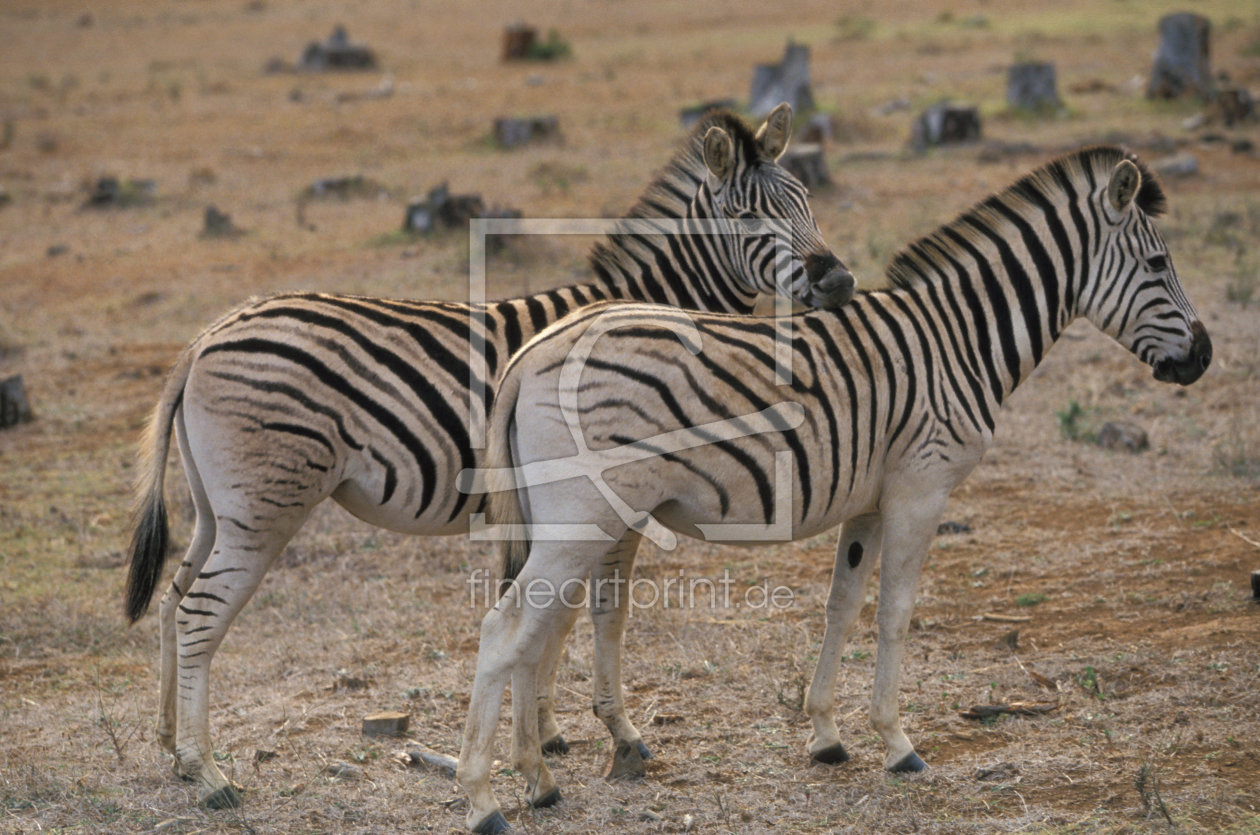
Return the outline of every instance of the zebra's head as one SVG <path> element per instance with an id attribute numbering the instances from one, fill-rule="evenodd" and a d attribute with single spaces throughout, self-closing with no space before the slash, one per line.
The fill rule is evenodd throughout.
<path id="1" fill-rule="evenodd" d="M 1133 157 L 1125 156 L 1113 166 L 1105 188 L 1095 193 L 1094 200 L 1102 235 L 1093 282 L 1082 294 L 1083 315 L 1153 368 L 1156 380 L 1187 385 L 1197 380 L 1211 364 L 1212 346 L 1208 333 L 1184 292 L 1163 239 L 1151 219 L 1164 211 L 1166 201 L 1161 186 Z"/>
<path id="2" fill-rule="evenodd" d="M 750 293 L 773 293 L 786 290 L 794 299 L 810 307 L 829 309 L 841 306 L 852 298 L 856 284 L 852 275 L 824 241 L 811 211 L 806 186 L 776 162 L 786 149 L 792 130 L 792 109 L 785 102 L 776 107 L 753 136 L 749 130 L 729 130 L 716 123 L 703 134 L 702 153 L 707 173 L 691 204 L 688 217 L 714 220 L 725 228 L 714 245 L 722 249 L 730 266 L 743 280 Z"/>

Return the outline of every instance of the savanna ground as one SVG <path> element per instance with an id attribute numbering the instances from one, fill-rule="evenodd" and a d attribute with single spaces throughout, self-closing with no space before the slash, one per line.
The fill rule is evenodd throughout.
<path id="1" fill-rule="evenodd" d="M 315 514 L 234 626 L 214 663 L 211 721 L 219 758 L 246 792 L 241 811 L 199 810 L 194 787 L 174 779 L 153 738 L 157 664 L 156 617 L 126 628 L 120 609 L 135 440 L 176 352 L 214 317 L 250 295 L 303 288 L 410 297 L 466 298 L 467 238 L 398 235 L 405 199 L 443 181 L 534 216 L 603 217 L 621 213 L 681 138 L 677 109 L 708 99 L 746 96 L 753 63 L 777 60 L 789 35 L 813 46 L 814 94 L 839 127 L 826 153 L 836 184 L 812 200 L 824 236 L 868 285 L 897 247 L 1057 152 L 1104 139 L 1125 141 L 1150 161 L 1179 150 L 1198 157 L 1200 174 L 1166 181 L 1173 209 L 1162 225 L 1182 279 L 1213 337 L 1216 361 L 1201 381 L 1182 391 L 1152 381 L 1150 370 L 1086 325 L 1077 325 L 1002 411 L 995 446 L 945 514 L 971 531 L 937 537 L 923 580 L 900 693 L 908 731 L 933 768 L 918 777 L 889 776 L 865 714 L 873 665 L 875 588 L 840 673 L 838 714 L 854 760 L 840 768 L 810 764 L 800 699 L 818 649 L 835 536 L 752 551 L 686 542 L 676 552 L 642 551 L 640 577 L 735 577 L 737 593 L 763 582 L 792 589 L 792 606 L 636 610 L 627 637 L 629 708 L 656 753 L 644 782 L 605 783 L 606 733 L 589 712 L 590 627 L 578 627 L 561 671 L 561 717 L 574 750 L 554 763 L 566 801 L 550 811 L 520 809 L 522 780 L 504 771 L 495 781 L 510 820 L 523 831 L 1260 832 L 1260 606 L 1249 601 L 1248 572 L 1260 568 L 1260 254 L 1260 158 L 1232 143 L 1259 139 L 1257 126 L 1182 128 L 1198 103 L 1150 103 L 1141 96 L 1160 15 L 1184 5 L 1212 19 L 1214 68 L 1260 88 L 1260 13 L 1248 2 L 959 3 L 923 0 L 872 13 L 855 3 L 550 3 L 499 5 L 198 0 L 99 4 L 13 0 L 0 9 L 0 190 L 0 375 L 24 374 L 37 420 L 0 433 L 0 831 L 460 831 L 464 802 L 445 775 L 402 767 L 393 755 L 405 742 L 360 737 L 361 717 L 384 708 L 409 712 L 414 739 L 457 753 L 482 607 L 469 601 L 468 572 L 496 565 L 492 549 L 458 538 L 412 539 L 365 527 L 331 504 Z M 582 279 L 587 239 L 516 239 L 490 263 L 490 292 L 504 296 Z M 980 105 L 986 143 L 916 156 L 905 150 L 913 114 L 944 96 Z M 383 73 L 265 74 L 268 58 L 295 59 L 339 22 L 379 53 Z M 1055 62 L 1066 111 L 1036 119 L 1006 111 L 1005 67 L 1028 57 Z M 502 26 L 519 18 L 559 31 L 574 48 L 569 61 L 505 66 L 497 59 Z M 566 143 L 502 153 L 486 139 L 495 115 L 556 113 Z M 156 180 L 155 201 L 103 212 L 80 208 L 99 175 Z M 356 173 L 381 186 L 367 197 L 309 204 L 299 225 L 296 198 L 314 179 Z M 1152 448 L 1139 455 L 1105 451 L 1087 442 L 1104 419 L 1143 424 Z M 1056 702 L 1053 713 L 978 722 L 959 717 L 968 706 L 1009 701 Z M 198 238 L 206 205 L 222 208 L 247 235 L 217 240 Z M 182 480 L 171 465 L 175 539 L 184 546 L 191 525 Z M 329 776 L 334 763 L 358 765 L 357 780 Z M 365 98 L 387 72 L 393 95 Z"/>

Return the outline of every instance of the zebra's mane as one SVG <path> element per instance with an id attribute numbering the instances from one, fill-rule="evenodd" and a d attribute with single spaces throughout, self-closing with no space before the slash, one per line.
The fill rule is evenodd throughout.
<path id="1" fill-rule="evenodd" d="M 733 139 L 737 159 L 746 165 L 758 159 L 760 152 L 754 131 L 738 116 L 728 110 L 715 110 L 707 113 L 697 122 L 674 156 L 644 190 L 630 209 L 623 215 L 623 219 L 646 218 L 682 218 L 707 171 L 703 156 L 703 137 L 711 127 L 719 126 Z M 615 258 L 609 241 L 605 240 L 595 244 L 589 256 L 590 263 L 597 271 L 601 264 Z"/>
<path id="2" fill-rule="evenodd" d="M 1139 208 L 1149 216 L 1158 217 L 1167 210 L 1167 199 L 1164 189 L 1152 171 L 1132 153 L 1118 146 L 1094 146 L 1063 155 L 1024 176 L 1007 188 L 987 198 L 961 214 L 957 218 L 900 250 L 891 260 L 886 273 L 889 284 L 895 287 L 911 287 L 923 280 L 923 271 L 916 265 L 935 260 L 931 254 L 938 252 L 961 254 L 954 237 L 960 236 L 967 240 L 977 240 L 976 224 L 988 225 L 999 216 L 994 207 L 998 204 L 1040 202 L 1063 192 L 1067 184 L 1078 194 L 1087 193 L 1106 181 L 1115 165 L 1126 158 L 1137 166 L 1141 175 L 1141 185 L 1135 199 Z"/>

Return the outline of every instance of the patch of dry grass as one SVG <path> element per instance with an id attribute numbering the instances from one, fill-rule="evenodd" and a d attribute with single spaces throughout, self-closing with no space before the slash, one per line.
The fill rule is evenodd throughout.
<path id="1" fill-rule="evenodd" d="M 246 790 L 242 811 L 199 810 L 194 787 L 176 780 L 153 737 L 157 660 L 154 617 L 126 629 L 120 615 L 132 443 L 177 351 L 213 318 L 251 294 L 307 289 L 444 298 L 466 295 L 466 241 L 382 239 L 401 223 L 404 196 L 444 181 L 537 216 L 611 216 L 625 209 L 680 136 L 674 112 L 685 103 L 743 94 L 754 62 L 776 59 L 789 32 L 813 45 L 815 94 L 843 128 L 827 152 L 836 186 L 813 197 L 823 235 L 869 287 L 893 251 L 1057 151 L 1120 132 L 1148 158 L 1193 141 L 1178 125 L 1194 105 L 1151 106 L 1125 86 L 1150 58 L 1156 18 L 1173 5 L 987 9 L 983 27 L 961 8 L 930 0 L 876 15 L 847 13 L 825 2 L 719 11 L 708 5 L 537 6 L 535 22 L 572 42 L 572 60 L 524 69 L 498 63 L 499 21 L 390 1 L 345 15 L 328 5 L 212 1 L 175 12 L 129 0 L 91 13 L 68 3 L 20 3 L 2 12 L 11 35 L 0 57 L 0 95 L 13 136 L 0 154 L 0 183 L 13 199 L 0 210 L 0 375 L 23 372 L 39 419 L 0 436 L 0 832 L 85 828 L 113 832 L 459 831 L 464 802 L 447 777 L 404 767 L 391 755 L 404 744 L 360 737 L 361 716 L 387 708 L 411 713 L 413 735 L 438 751 L 458 751 L 481 613 L 468 599 L 467 572 L 495 564 L 495 554 L 463 539 L 416 540 L 364 527 L 333 506 L 317 511 L 233 627 L 214 664 L 211 722 L 221 764 Z M 572 754 L 553 762 L 565 801 L 556 810 L 522 810 L 521 779 L 499 772 L 494 786 L 521 831 L 755 832 L 1253 832 L 1260 829 L 1260 677 L 1246 577 L 1258 561 L 1256 306 L 1243 301 L 1260 179 L 1254 160 L 1219 144 L 1195 146 L 1204 175 L 1168 183 L 1174 211 L 1163 224 L 1185 285 L 1213 335 L 1216 365 L 1193 389 L 1169 390 L 1107 339 L 1078 324 L 1003 410 L 993 451 L 953 498 L 946 518 L 968 522 L 972 532 L 939 537 L 923 579 L 901 690 L 906 726 L 933 769 L 913 778 L 888 776 L 866 716 L 874 649 L 874 586 L 839 675 L 837 715 L 853 761 L 838 769 L 809 763 L 801 696 L 819 649 L 834 536 L 753 552 L 689 541 L 672 554 L 644 548 L 643 576 L 731 575 L 750 586 L 765 578 L 793 589 L 794 605 L 765 617 L 743 610 L 657 608 L 636 613 L 627 636 L 628 707 L 656 754 L 642 783 L 605 783 L 606 732 L 589 711 L 591 630 L 579 626 L 562 665 L 559 705 Z M 1002 67 L 1023 49 L 1058 64 L 1061 87 L 1095 78 L 1108 82 L 1093 93 L 1066 94 L 1070 119 L 987 122 L 988 138 L 1034 148 L 980 164 L 976 148 L 907 155 L 911 113 L 882 105 L 964 94 L 990 112 L 1004 93 Z M 338 22 L 379 50 L 396 83 L 390 99 L 339 100 L 379 79 L 262 73 L 267 57 L 291 57 Z M 491 263 L 493 289 L 504 296 L 582 279 L 587 240 L 516 240 Z M 1072 401 L 1146 426 L 1153 449 L 1131 457 L 1060 439 L 1054 414 Z M 566 145 L 499 154 L 484 141 L 495 114 L 557 112 Z M 158 180 L 157 203 L 124 211 L 80 212 L 84 184 L 103 173 Z M 357 174 L 387 186 L 385 198 L 311 204 L 300 227 L 293 197 L 317 178 Z M 1259 72 L 1246 26 L 1216 26 L 1213 59 L 1243 82 Z M 975 723 L 958 714 L 976 703 L 1056 700 L 1053 713 Z M 252 233 L 226 242 L 196 239 L 207 202 Z M 170 478 L 175 537 L 186 542 L 189 525 L 176 464 Z M 1196 8 L 1220 24 L 1251 11 L 1216 0 Z M 359 766 L 362 780 L 335 780 L 327 769 L 338 762 Z M 986 613 L 1030 618 L 1015 625 L 982 619 Z"/>

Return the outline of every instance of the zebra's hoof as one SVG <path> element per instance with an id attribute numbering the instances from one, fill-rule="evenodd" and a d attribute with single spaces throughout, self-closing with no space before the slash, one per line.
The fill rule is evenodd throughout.
<path id="1" fill-rule="evenodd" d="M 894 773 L 914 773 L 921 772 L 927 769 L 928 765 L 922 760 L 916 752 L 912 751 L 887 769 Z"/>
<path id="2" fill-rule="evenodd" d="M 637 746 L 627 743 L 619 743 L 614 752 L 612 760 L 605 778 L 609 780 L 630 779 L 640 779 L 646 775 L 643 752 L 647 750 L 640 740 Z"/>
<path id="3" fill-rule="evenodd" d="M 848 761 L 850 757 L 842 744 L 838 742 L 811 754 L 812 759 L 820 763 L 830 765 L 836 765 L 844 763 Z"/>
<path id="4" fill-rule="evenodd" d="M 210 793 L 201 800 L 201 804 L 208 809 L 215 810 L 233 809 L 238 808 L 242 805 L 242 799 L 239 792 L 233 785 L 229 784 Z"/>
<path id="5" fill-rule="evenodd" d="M 562 799 L 558 787 L 554 787 L 548 792 L 530 803 L 535 808 L 547 808 L 556 805 Z"/>
<path id="6" fill-rule="evenodd" d="M 495 811 L 481 820 L 476 826 L 472 827 L 472 831 L 478 835 L 497 835 L 510 831 L 510 826 L 500 811 L 496 809 Z"/>
<path id="7" fill-rule="evenodd" d="M 570 747 L 562 736 L 557 736 L 542 744 L 541 750 L 544 755 L 565 755 L 569 753 Z"/>

